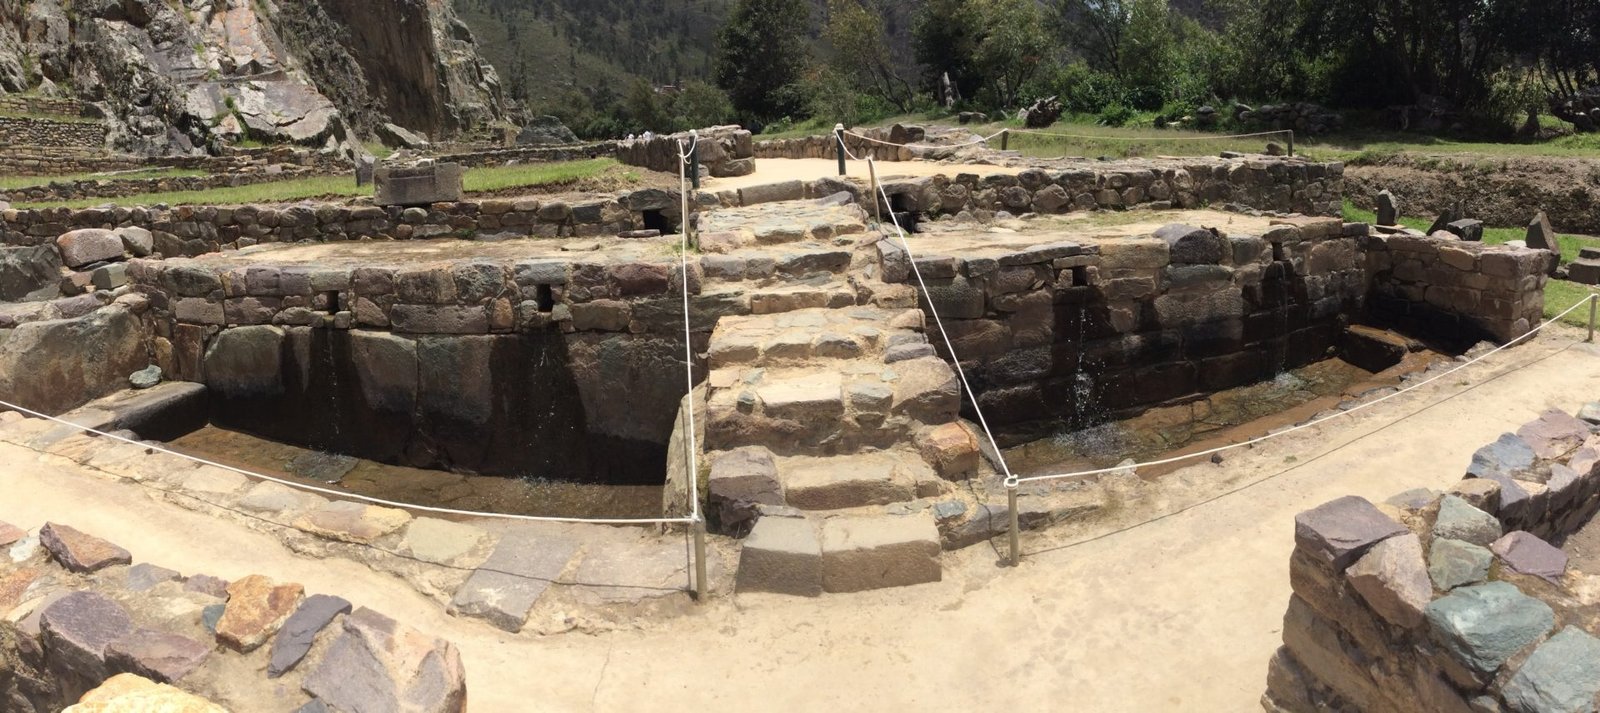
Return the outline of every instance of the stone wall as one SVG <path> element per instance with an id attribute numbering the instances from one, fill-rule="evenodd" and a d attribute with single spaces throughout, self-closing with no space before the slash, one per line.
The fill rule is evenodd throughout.
<path id="1" fill-rule="evenodd" d="M 33 115 L 78 116 L 90 118 L 101 118 L 99 109 L 93 105 L 71 98 L 50 97 L 33 95 L 13 94 L 0 96 L 0 112 L 14 114 Z"/>
<path id="2" fill-rule="evenodd" d="M 11 189 L 7 193 L 9 201 L 19 203 L 29 202 L 34 203 L 78 200 L 88 198 L 108 198 L 160 193 L 207 190 L 217 188 L 252 185 L 290 180 L 308 174 L 312 171 L 291 169 L 268 172 L 230 173 L 196 176 L 179 176 L 131 179 L 121 179 L 111 176 L 101 179 L 69 181 L 52 181 L 40 185 Z"/>
<path id="3" fill-rule="evenodd" d="M 141 170 L 161 167 L 200 170 L 212 174 L 262 172 L 275 165 L 282 167 L 297 166 L 328 172 L 348 170 L 349 163 L 339 158 L 289 146 L 278 146 L 244 149 L 231 148 L 222 156 L 195 156 L 185 155 L 145 157 L 103 153 L 100 149 L 45 149 L 23 146 L 0 153 L 0 173 L 11 175 L 44 176 Z"/>
<path id="4" fill-rule="evenodd" d="M 918 255 L 917 264 L 932 298 L 923 305 L 937 309 L 986 416 L 1009 443 L 1025 442 L 1062 429 L 1074 430 L 1272 377 L 1285 370 L 1322 360 L 1337 343 L 1345 325 L 1360 313 L 1368 287 L 1358 240 L 1367 226 L 1328 219 L 1286 220 L 1262 235 L 1228 235 L 1209 229 L 1172 224 L 1147 237 L 1103 241 L 1095 247 L 1063 242 L 1009 254 Z M 911 281 L 909 262 L 894 240 L 880 242 L 886 281 Z"/>
<path id="5" fill-rule="evenodd" d="M 615 156 L 617 152 L 617 142 L 600 142 L 566 146 L 525 146 L 450 153 L 438 156 L 436 161 L 454 163 L 469 167 L 490 167 L 524 163 L 562 162 Z"/>
<path id="6" fill-rule="evenodd" d="M 1594 710 L 1600 693 L 1600 642 L 1582 590 L 1586 573 L 1568 573 L 1568 556 L 1553 545 L 1584 526 L 1600 507 L 1600 441 L 1590 424 L 1555 410 L 1475 453 L 1463 479 L 1444 494 L 1411 490 L 1378 506 L 1351 495 L 1298 515 L 1289 575 L 1294 590 L 1283 625 L 1284 644 L 1270 662 L 1263 706 L 1274 713 L 1395 710 L 1536 712 Z"/>
<path id="7" fill-rule="evenodd" d="M 612 235 L 645 228 L 646 212 L 655 212 L 673 226 L 680 222 L 681 203 L 674 193 L 656 189 L 646 189 L 609 196 L 574 196 L 438 203 L 428 208 L 379 207 L 336 203 L 247 206 L 182 206 L 171 208 L 12 209 L 0 212 L 0 245 L 36 245 L 52 241 L 58 236 L 73 229 L 133 226 L 149 229 L 155 236 L 157 252 L 165 256 L 189 256 L 260 243 L 305 240 L 407 239 L 449 237 L 486 240 L 533 236 L 539 237 Z"/>
<path id="8" fill-rule="evenodd" d="M 698 157 L 700 163 L 712 177 L 727 177 L 747 175 L 754 171 L 754 147 L 751 133 L 736 126 L 718 126 L 699 130 Z M 690 146 L 690 134 L 683 133 L 620 141 L 616 143 L 616 158 L 623 163 L 675 175 L 680 169 L 680 152 Z"/>
<path id="9" fill-rule="evenodd" d="M 683 394 L 683 320 L 680 269 L 665 253 L 660 259 L 610 262 L 597 255 L 497 263 L 485 259 L 404 267 L 317 268 L 263 265 L 228 269 L 193 260 L 136 261 L 129 274 L 154 307 L 157 362 L 172 378 L 207 383 L 214 403 L 213 421 L 277 439 L 393 463 L 487 473 L 615 482 L 660 482 L 677 405 Z M 694 264 L 689 279 L 697 354 L 701 353 L 718 316 L 750 312 L 749 296 L 733 293 L 700 296 L 700 269 Z"/>
<path id="10" fill-rule="evenodd" d="M 1367 268 L 1373 279 L 1373 291 L 1369 304 L 1369 314 L 1376 321 L 1412 334 L 1431 336 L 1458 344 L 1468 344 L 1487 339 L 1501 344 L 1524 335 L 1543 321 L 1545 283 L 1554 266 L 1555 254 L 1544 250 L 1486 245 L 1482 243 L 1432 237 L 1393 234 L 1369 236 L 1365 242 Z"/>
<path id="11" fill-rule="evenodd" d="M 897 126 L 890 128 L 874 128 L 852 129 L 853 134 L 845 134 L 845 144 L 851 156 L 863 160 L 870 158 L 881 161 L 905 161 L 917 159 L 936 160 L 949 157 L 952 148 L 912 147 L 898 144 L 923 142 L 926 138 L 925 130 L 920 127 Z M 800 159 L 837 159 L 837 141 L 833 133 L 826 135 L 756 141 L 752 152 L 756 158 Z M 965 133 L 964 138 L 970 139 L 972 135 Z"/>
<path id="12" fill-rule="evenodd" d="M 1156 209 L 1233 205 L 1256 211 L 1328 216 L 1341 216 L 1342 163 L 1320 164 L 1285 158 L 1253 157 L 1240 159 L 1135 160 L 1087 164 L 1080 168 L 1058 169 L 1033 168 L 1012 174 L 939 176 L 887 182 L 883 185 L 894 212 L 910 211 L 927 215 L 956 214 L 964 210 L 1006 211 L 1016 216 L 1028 212 L 1054 214 L 1082 210 L 1139 208 Z"/>
<path id="13" fill-rule="evenodd" d="M 104 147 L 107 129 L 101 124 L 89 122 L 75 122 L 36 118 L 0 116 L 0 146 L 77 147 Z"/>

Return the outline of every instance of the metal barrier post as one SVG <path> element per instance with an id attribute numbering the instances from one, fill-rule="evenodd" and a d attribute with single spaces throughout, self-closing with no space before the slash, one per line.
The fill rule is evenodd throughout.
<path id="1" fill-rule="evenodd" d="M 706 523 L 703 515 L 700 515 L 692 525 L 694 533 L 696 597 L 697 602 L 704 602 L 709 595 L 706 554 Z"/>
<path id="2" fill-rule="evenodd" d="M 691 134 L 693 142 L 690 153 L 688 170 L 692 188 L 698 191 L 701 187 L 698 158 L 698 137 L 697 130 L 691 130 Z"/>
<path id="3" fill-rule="evenodd" d="M 1018 566 L 1020 562 L 1020 542 L 1018 504 L 1018 483 L 1008 481 L 1007 486 L 1009 521 L 1009 550 L 1008 557 L 1010 566 Z"/>
<path id="4" fill-rule="evenodd" d="M 1009 136 L 1009 129 L 1004 129 L 1001 134 L 1002 150 L 1008 150 Z"/>
<path id="5" fill-rule="evenodd" d="M 1590 343 L 1594 342 L 1596 326 L 1596 314 L 1597 300 L 1600 300 L 1600 294 L 1591 294 L 1590 299 L 1589 309 L 1588 332 L 1586 342 Z"/>
<path id="6" fill-rule="evenodd" d="M 843 136 L 844 130 L 842 123 L 836 125 L 834 130 L 836 139 L 836 151 L 838 167 L 838 174 L 842 176 L 846 175 L 846 154 L 844 140 Z"/>
<path id="7" fill-rule="evenodd" d="M 1294 130 L 1288 130 L 1287 149 L 1287 154 L 1290 158 L 1295 156 L 1295 145 Z"/>

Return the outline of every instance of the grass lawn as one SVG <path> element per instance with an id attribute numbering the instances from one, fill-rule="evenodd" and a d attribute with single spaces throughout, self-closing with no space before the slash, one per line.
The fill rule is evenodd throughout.
<path id="1" fill-rule="evenodd" d="M 85 173 L 62 175 L 38 176 L 0 176 L 0 190 L 11 190 L 22 188 L 47 185 L 54 182 L 65 182 L 111 180 L 131 180 L 205 175 L 203 171 L 188 169 L 157 169 L 112 173 Z"/>
<path id="2" fill-rule="evenodd" d="M 298 178 L 269 183 L 195 191 L 148 194 L 115 198 L 92 198 L 63 202 L 19 203 L 18 208 L 58 207 L 81 208 L 110 204 L 126 206 L 162 204 L 175 205 L 224 205 L 254 203 L 280 203 L 316 198 L 356 197 L 372 194 L 372 186 L 356 187 L 353 175 Z M 464 176 L 464 188 L 469 193 L 498 191 L 516 188 L 563 184 L 603 174 L 619 168 L 620 164 L 613 159 L 603 158 L 579 161 L 531 164 L 469 169 Z M 631 171 L 621 171 L 624 180 L 638 175 Z"/>
<path id="3" fill-rule="evenodd" d="M 1260 152 L 1269 140 L 1285 144 L 1287 136 L 1267 136 L 1238 139 L 1221 137 L 1238 133 L 1257 133 L 1257 130 L 1201 131 L 1182 129 L 1157 129 L 1150 125 L 1113 127 L 1098 124 L 1092 115 L 1067 116 L 1041 132 L 1075 136 L 1067 138 L 1012 133 L 1008 147 L 1030 157 L 1053 158 L 1068 156 L 1100 157 L 1213 156 L 1223 151 Z M 1539 143 L 1490 143 L 1462 141 L 1398 131 L 1352 130 L 1323 136 L 1295 135 L 1296 153 L 1318 161 L 1352 161 L 1402 153 L 1511 157 L 1538 156 L 1600 159 L 1600 135 L 1575 135 Z M 781 132 L 757 135 L 756 140 L 820 135 L 832 132 L 833 122 L 811 119 Z M 954 125 L 955 117 L 948 114 L 902 115 L 859 125 L 863 128 L 887 126 L 897 123 Z M 1021 130 L 1021 122 L 1014 119 L 969 127 L 976 134 L 987 136 L 1005 128 Z M 999 138 L 992 140 L 991 147 L 1000 148 Z"/>
<path id="4" fill-rule="evenodd" d="M 1545 315 L 1547 319 L 1586 299 L 1597 290 L 1589 286 L 1562 280 L 1549 280 L 1545 293 Z M 1600 238 L 1566 234 L 1557 234 L 1564 263 L 1576 259 L 1581 247 L 1600 247 Z M 1513 240 L 1523 240 L 1526 235 L 1526 228 L 1489 228 L 1485 227 L 1483 242 L 1489 244 L 1500 244 Z M 1361 210 L 1346 200 L 1344 210 L 1344 219 L 1353 222 L 1376 223 L 1374 212 Z M 1430 227 L 1434 218 L 1415 218 L 1402 216 L 1400 221 L 1402 225 L 1424 231 Z M 1564 317 L 1563 322 L 1586 327 L 1588 319 L 1587 310 L 1581 308 Z"/>

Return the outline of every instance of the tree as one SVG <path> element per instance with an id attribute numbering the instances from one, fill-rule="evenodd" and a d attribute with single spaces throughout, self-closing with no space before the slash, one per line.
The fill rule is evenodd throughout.
<path id="1" fill-rule="evenodd" d="M 915 98 L 915 87 L 899 73 L 901 64 L 893 58 L 884 29 L 883 17 L 876 9 L 863 4 L 862 0 L 829 0 L 827 23 L 823 34 L 833 52 L 831 63 L 835 71 L 869 88 L 872 93 L 902 112 L 910 112 Z"/>
<path id="2" fill-rule="evenodd" d="M 1067 41 L 1077 50 L 1092 69 L 1108 73 L 1120 80 L 1124 79 L 1122 61 L 1123 35 L 1129 23 L 1131 13 L 1127 4 L 1121 0 L 1060 0 L 1057 19 Z"/>
<path id="3" fill-rule="evenodd" d="M 798 108 L 793 87 L 800 78 L 807 58 L 804 29 L 809 26 L 809 13 L 806 0 L 737 0 L 717 36 L 716 83 L 727 92 L 734 106 L 739 112 L 757 119 L 779 118 L 791 114 Z"/>
<path id="4" fill-rule="evenodd" d="M 913 44 L 917 62 L 926 68 L 928 85 L 935 85 L 942 75 L 948 75 L 961 93 L 973 94 L 983 78 L 972 62 L 982 37 L 982 28 L 975 4 L 969 0 L 927 0 L 913 20 Z"/>
<path id="5" fill-rule="evenodd" d="M 973 56 L 973 64 L 983 76 L 987 90 L 991 92 L 999 107 L 1016 106 L 1020 89 L 1047 61 L 1050 48 L 1050 39 L 1045 30 L 1045 18 L 1035 0 L 973 0 L 984 31 Z"/>
<path id="6" fill-rule="evenodd" d="M 734 115 L 734 108 L 727 94 L 711 84 L 697 80 L 691 80 L 683 84 L 680 91 L 671 101 L 670 113 L 674 130 L 683 130 L 720 125 L 728 121 Z"/>

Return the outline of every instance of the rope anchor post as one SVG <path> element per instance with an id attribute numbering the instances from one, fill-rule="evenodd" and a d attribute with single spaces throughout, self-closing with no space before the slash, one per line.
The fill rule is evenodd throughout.
<path id="1" fill-rule="evenodd" d="M 707 530 L 705 518 L 701 515 L 696 517 L 692 526 L 693 530 L 695 569 L 695 598 L 697 602 L 704 603 L 709 595 L 706 552 L 706 534 Z"/>
<path id="2" fill-rule="evenodd" d="M 1287 130 L 1287 153 L 1288 157 L 1295 157 L 1295 135 L 1293 130 Z"/>
<path id="3" fill-rule="evenodd" d="M 1001 150 L 1008 150 L 1009 138 L 1009 129 L 1001 131 Z"/>
<path id="4" fill-rule="evenodd" d="M 845 128 L 841 122 L 835 126 L 834 130 L 836 141 L 836 152 L 838 167 L 838 175 L 842 176 L 846 176 L 846 151 L 844 139 Z"/>
<path id="5" fill-rule="evenodd" d="M 1013 479 L 1008 479 L 1006 483 L 1007 489 L 1009 526 L 1008 531 L 1009 546 L 1008 555 L 1008 564 L 1014 568 L 1020 564 L 1020 536 L 1018 498 L 1019 483 Z"/>
<path id="6" fill-rule="evenodd" d="M 1589 309 L 1588 330 L 1586 343 L 1593 343 L 1596 329 L 1596 321 L 1597 301 L 1600 301 L 1600 294 L 1592 293 L 1589 299 Z"/>
<path id="7" fill-rule="evenodd" d="M 698 135 L 697 130 L 691 130 L 691 136 L 693 140 L 689 154 L 688 162 L 688 169 L 691 186 L 695 191 L 701 189 L 701 181 L 699 169 Z"/>

